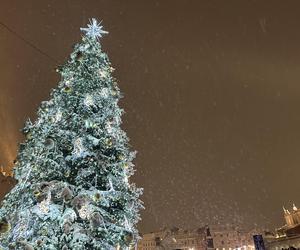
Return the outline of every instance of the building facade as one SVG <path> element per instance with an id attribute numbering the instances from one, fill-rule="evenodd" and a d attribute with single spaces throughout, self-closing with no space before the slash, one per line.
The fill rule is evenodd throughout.
<path id="1" fill-rule="evenodd" d="M 285 221 L 285 225 L 279 228 L 275 229 L 275 231 L 271 236 L 269 235 L 264 237 L 265 245 L 267 250 L 279 250 L 296 249 L 300 249 L 300 209 L 297 208 L 295 204 L 294 203 L 291 210 L 287 209 L 283 207 L 283 214 Z"/>
<path id="2" fill-rule="evenodd" d="M 174 250 L 204 250 L 213 249 L 213 240 L 210 234 L 209 228 L 207 227 L 203 227 L 196 229 L 190 230 L 186 230 L 174 227 L 169 229 L 165 228 L 159 231 L 146 234 L 143 235 L 141 240 L 138 243 L 138 250 L 157 250 L 161 249 Z"/>
<path id="3" fill-rule="evenodd" d="M 258 233 L 256 231 L 252 230 L 244 230 L 236 226 L 232 225 L 212 225 L 210 227 L 215 249 L 218 250 L 253 250 L 254 248 L 253 235 Z"/>
<path id="4" fill-rule="evenodd" d="M 298 225 L 300 225 L 300 209 L 297 208 L 295 204 L 294 203 L 291 211 L 290 211 L 284 207 L 283 208 L 284 213 L 284 217 L 286 224 L 286 228 L 292 228 Z"/>

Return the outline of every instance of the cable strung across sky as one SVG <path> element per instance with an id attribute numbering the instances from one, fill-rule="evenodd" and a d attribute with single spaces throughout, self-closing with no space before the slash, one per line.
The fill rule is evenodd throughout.
<path id="1" fill-rule="evenodd" d="M 5 24 L 1 21 L 0 20 L 0 25 L 7 29 L 8 31 L 20 39 L 32 48 L 37 51 L 41 54 L 45 56 L 49 59 L 55 62 L 56 63 L 58 63 L 58 60 L 57 60 L 45 52 L 40 49 L 35 45 L 29 41 L 12 29 L 7 25 Z"/>

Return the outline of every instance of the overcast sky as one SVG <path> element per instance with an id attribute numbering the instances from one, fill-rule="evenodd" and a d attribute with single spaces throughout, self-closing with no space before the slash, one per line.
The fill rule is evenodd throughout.
<path id="1" fill-rule="evenodd" d="M 300 204 L 299 187 L 300 165 L 300 73 L 299 69 L 300 33 L 299 1 L 270 1 L 158 0 L 154 1 L 138 0 L 92 0 L 88 1 L 70 0 L 29 0 L 25 1 L 1 0 L 0 20 L 19 35 L 29 41 L 58 62 L 52 60 L 31 47 L 11 32 L 0 25 L 0 165 L 10 167 L 16 153 L 18 143 L 22 138 L 20 131 L 27 116 L 34 119 L 36 110 L 42 100 L 47 100 L 50 90 L 58 84 L 59 76 L 54 70 L 57 64 L 63 64 L 72 50 L 72 45 L 80 40 L 80 27 L 86 26 L 89 17 L 95 17 L 103 22 L 104 28 L 110 33 L 102 39 L 102 45 L 116 70 L 114 74 L 124 95 L 120 105 L 125 111 L 123 127 L 130 138 L 132 147 L 138 151 L 135 176 L 132 180 L 144 189 L 143 200 L 146 206 L 139 227 L 143 233 L 164 226 L 196 227 L 208 223 L 237 223 L 244 226 L 277 227 L 282 225 L 282 204 L 289 208 L 293 202 Z"/>

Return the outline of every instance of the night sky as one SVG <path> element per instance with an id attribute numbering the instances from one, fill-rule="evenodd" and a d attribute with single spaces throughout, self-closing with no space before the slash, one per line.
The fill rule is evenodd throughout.
<path id="1" fill-rule="evenodd" d="M 300 163 L 300 32 L 299 1 L 264 1 L 164 0 L 88 0 L 43 0 L 0 0 L 0 21 L 57 61 L 52 60 L 31 47 L 11 32 L 0 25 L 0 164 L 9 169 L 16 154 L 18 142 L 22 140 L 20 131 L 27 116 L 34 119 L 36 110 L 42 100 L 48 100 L 50 89 L 57 86 L 59 76 L 54 69 L 56 65 L 64 63 L 72 50 L 72 45 L 80 40 L 80 27 L 86 26 L 89 17 L 95 17 L 103 22 L 104 28 L 110 32 L 101 42 L 115 69 L 114 74 L 124 95 L 120 105 L 125 111 L 123 127 L 131 140 L 131 146 L 139 152 L 135 161 L 137 172 L 132 180 L 144 189 L 143 199 L 146 208 L 142 213 L 142 220 L 139 224 L 140 232 L 148 232 L 166 226 L 198 227 L 204 224 L 235 223 L 247 227 L 266 227 L 273 228 L 282 225 L 282 205 L 290 207 L 293 201 L 300 206 L 299 187 Z M 7 181 L 1 184 L 2 193 L 6 189 Z"/>

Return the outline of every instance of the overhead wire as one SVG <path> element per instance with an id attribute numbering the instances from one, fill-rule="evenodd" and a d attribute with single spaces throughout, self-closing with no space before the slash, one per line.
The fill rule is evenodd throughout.
<path id="1" fill-rule="evenodd" d="M 1 21 L 0 20 L 0 25 L 24 42 L 33 49 L 40 53 L 41 54 L 45 56 L 52 61 L 56 63 L 58 63 L 58 59 L 57 61 L 56 59 L 45 52 L 43 51 L 31 42 L 29 41 L 19 34 L 14 30 L 12 29 L 7 25 Z"/>

